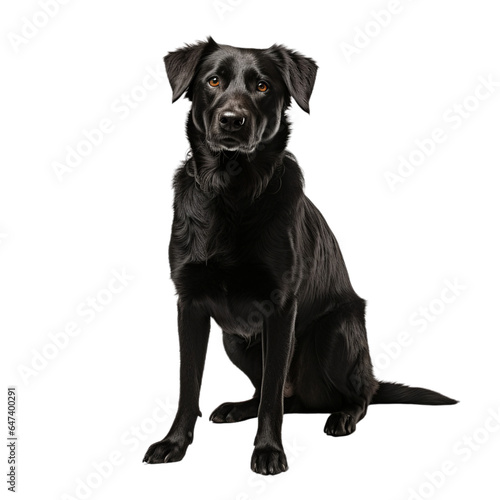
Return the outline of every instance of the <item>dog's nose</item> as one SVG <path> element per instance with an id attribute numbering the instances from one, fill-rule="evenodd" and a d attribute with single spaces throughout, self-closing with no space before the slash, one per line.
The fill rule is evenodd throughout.
<path id="1" fill-rule="evenodd" d="M 234 131 L 238 130 L 242 128 L 246 121 L 246 117 L 241 113 L 236 113 L 231 111 L 227 111 L 219 114 L 219 122 L 220 126 L 223 130 L 230 131 Z"/>

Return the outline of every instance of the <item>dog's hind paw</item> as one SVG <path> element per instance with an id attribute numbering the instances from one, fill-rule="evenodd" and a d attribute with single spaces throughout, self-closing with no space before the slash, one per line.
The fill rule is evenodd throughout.
<path id="1" fill-rule="evenodd" d="M 210 420 L 215 423 L 230 423 L 237 422 L 257 417 L 259 401 L 257 398 L 252 398 L 254 399 L 235 403 L 231 402 L 222 404 L 215 409 L 210 416 Z"/>
<path id="2" fill-rule="evenodd" d="M 324 428 L 324 432 L 328 435 L 335 436 L 345 436 L 351 434 L 355 431 L 356 427 L 356 422 L 354 418 L 349 414 L 344 412 L 335 412 L 330 415 L 326 423 Z"/>

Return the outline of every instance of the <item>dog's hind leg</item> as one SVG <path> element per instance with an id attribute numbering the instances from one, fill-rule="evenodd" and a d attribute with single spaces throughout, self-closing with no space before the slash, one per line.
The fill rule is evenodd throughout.
<path id="1" fill-rule="evenodd" d="M 378 384 L 373 375 L 371 362 L 369 354 L 364 321 L 364 300 L 357 298 L 338 307 L 315 322 L 307 333 L 307 342 L 297 357 L 296 374 L 296 392 L 298 398 L 309 412 L 331 413 L 324 428 L 326 434 L 334 436 L 345 436 L 355 431 L 357 422 L 363 418 Z"/>
<path id="2" fill-rule="evenodd" d="M 251 343 L 244 339 L 235 335 L 223 331 L 223 341 L 225 350 L 232 362 L 248 376 L 255 388 L 255 392 L 253 398 L 245 401 L 223 403 L 214 410 L 210 416 L 210 420 L 216 423 L 224 423 L 237 422 L 257 417 L 258 409 L 260 401 L 260 392 L 262 377 L 262 347 L 260 341 L 255 341 Z"/>
<path id="3" fill-rule="evenodd" d="M 325 371 L 327 382 L 340 394 L 342 402 L 341 408 L 331 414 L 327 420 L 324 430 L 327 435 L 338 436 L 348 435 L 355 431 L 356 425 L 365 415 L 369 404 L 373 395 L 378 388 L 378 384 L 373 374 L 373 370 L 369 353 L 364 317 L 365 303 L 363 299 L 357 299 L 337 308 L 332 319 L 330 338 L 333 342 L 329 342 L 327 336 L 316 335 L 317 353 L 320 364 Z"/>
<path id="4" fill-rule="evenodd" d="M 239 402 L 229 402 L 221 404 L 214 410 L 210 416 L 210 420 L 216 423 L 230 423 L 242 421 L 257 417 L 260 400 L 260 393 L 262 377 L 262 347 L 260 341 L 249 344 L 246 340 L 234 335 L 223 332 L 223 340 L 225 349 L 232 362 L 248 376 L 255 388 L 254 396 L 251 399 Z M 284 413 L 303 413 L 304 407 L 294 395 L 284 398 Z"/>

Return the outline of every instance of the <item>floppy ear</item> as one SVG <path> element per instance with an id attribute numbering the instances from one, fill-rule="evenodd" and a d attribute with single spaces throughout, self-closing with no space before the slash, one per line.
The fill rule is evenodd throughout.
<path id="1" fill-rule="evenodd" d="M 199 42 L 193 45 L 188 45 L 173 52 L 168 53 L 164 58 L 167 75 L 172 89 L 172 102 L 178 100 L 190 85 L 202 56 L 208 47 L 218 48 L 218 45 L 210 36 L 206 42 Z"/>
<path id="2" fill-rule="evenodd" d="M 269 50 L 276 60 L 280 69 L 284 81 L 290 94 L 301 108 L 309 114 L 309 102 L 313 89 L 318 67 L 315 61 L 297 52 L 280 45 L 273 45 Z"/>

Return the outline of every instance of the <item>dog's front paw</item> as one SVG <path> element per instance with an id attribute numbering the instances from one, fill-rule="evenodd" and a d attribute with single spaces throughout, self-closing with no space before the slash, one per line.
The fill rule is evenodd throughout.
<path id="1" fill-rule="evenodd" d="M 186 452 L 189 443 L 182 444 L 169 439 L 165 439 L 151 445 L 145 455 L 143 461 L 149 464 L 153 464 L 175 462 L 182 460 Z"/>
<path id="2" fill-rule="evenodd" d="M 254 472 L 265 475 L 275 475 L 288 470 L 288 466 L 286 456 L 284 450 L 281 448 L 275 448 L 268 446 L 263 447 L 255 447 L 251 460 L 251 467 Z"/>

